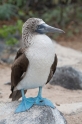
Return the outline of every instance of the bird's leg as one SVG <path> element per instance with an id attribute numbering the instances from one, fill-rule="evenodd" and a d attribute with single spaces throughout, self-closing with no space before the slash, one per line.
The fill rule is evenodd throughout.
<path id="1" fill-rule="evenodd" d="M 22 96 L 22 100 L 20 104 L 18 106 L 15 112 L 16 113 L 23 112 L 29 109 L 34 105 L 43 106 L 49 106 L 53 108 L 54 108 L 54 107 L 53 103 L 49 100 L 45 98 L 42 97 L 42 87 L 39 87 L 39 91 L 37 97 L 33 98 L 32 97 L 28 98 L 25 97 L 24 91 L 22 88 L 21 92 Z"/>
<path id="2" fill-rule="evenodd" d="M 24 92 L 23 88 L 21 91 L 22 96 L 22 100 L 26 98 Z"/>
<path id="3" fill-rule="evenodd" d="M 35 101 L 31 98 L 26 98 L 24 92 L 23 88 L 21 91 L 22 96 L 22 100 L 20 104 L 18 106 L 15 112 L 16 113 L 23 112 L 29 109 L 33 106 L 34 102 Z"/>
<path id="4" fill-rule="evenodd" d="M 45 98 L 44 98 L 40 95 L 42 95 L 42 87 L 39 87 L 38 97 L 37 95 L 35 102 L 36 105 L 45 106 L 43 105 L 48 106 L 49 106 L 53 108 L 54 108 L 54 107 L 53 103 L 49 100 Z"/>
<path id="5" fill-rule="evenodd" d="M 42 96 L 41 97 L 42 93 L 42 87 L 39 87 L 38 96 L 36 96 L 41 98 Z"/>

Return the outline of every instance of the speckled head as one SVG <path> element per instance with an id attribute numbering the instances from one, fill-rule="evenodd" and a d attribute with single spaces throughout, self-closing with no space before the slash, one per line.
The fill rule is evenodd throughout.
<path id="1" fill-rule="evenodd" d="M 40 25 L 44 23 L 45 23 L 42 19 L 36 18 L 30 18 L 23 24 L 22 33 L 23 33 L 28 30 L 30 34 L 31 33 L 32 33 L 36 31 L 38 27 L 38 25 Z"/>
<path id="2" fill-rule="evenodd" d="M 40 25 L 44 23 L 45 23 L 42 19 L 36 18 L 30 18 L 23 24 L 22 31 L 22 42 L 24 47 L 30 46 L 29 45 L 31 42 L 31 38 L 32 40 L 33 35 L 37 33 L 36 31 L 38 27 L 38 25 Z"/>
<path id="3" fill-rule="evenodd" d="M 28 41 L 29 44 L 31 40 L 33 36 L 33 35 L 38 34 L 42 34 L 40 35 L 47 33 L 53 33 L 57 32 L 60 33 L 64 33 L 64 31 L 60 29 L 56 28 L 53 27 L 46 24 L 42 19 L 36 18 L 30 18 L 23 24 L 22 33 L 22 40 L 25 45 L 26 45 Z"/>

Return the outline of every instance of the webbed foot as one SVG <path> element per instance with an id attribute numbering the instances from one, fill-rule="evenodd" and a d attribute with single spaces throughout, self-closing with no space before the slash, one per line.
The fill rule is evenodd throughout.
<path id="1" fill-rule="evenodd" d="M 23 112 L 29 109 L 34 105 L 34 101 L 33 98 L 28 98 L 24 97 L 21 102 L 18 106 L 15 112 L 16 113 Z"/>

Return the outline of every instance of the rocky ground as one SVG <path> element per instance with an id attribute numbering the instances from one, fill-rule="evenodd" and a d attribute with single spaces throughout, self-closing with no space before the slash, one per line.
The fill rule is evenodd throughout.
<path id="1" fill-rule="evenodd" d="M 43 88 L 43 96 L 48 98 L 59 107 L 62 105 L 60 104 L 64 104 L 77 103 L 82 102 L 82 90 L 74 90 L 66 89 L 62 87 L 58 86 L 54 86 L 49 84 L 47 85 Z M 55 44 L 56 52 L 57 53 L 59 62 L 58 63 L 58 67 L 65 66 L 63 65 L 67 66 L 71 66 L 81 71 L 82 71 L 82 53 L 80 52 L 78 52 L 69 48 L 68 49 L 57 44 Z M 10 81 L 10 76 L 11 70 L 9 65 L 0 64 L 0 102 L 5 102 L 12 101 L 9 98 L 10 90 L 10 86 L 8 85 L 4 85 L 5 83 Z M 76 112 L 68 114 L 64 113 L 67 120 L 68 124 L 82 124 L 82 113 L 80 110 L 79 112 L 75 113 Z M 32 96 L 36 96 L 37 94 L 38 89 L 34 89 L 32 90 L 28 90 L 27 94 L 26 95 L 27 97 Z"/>

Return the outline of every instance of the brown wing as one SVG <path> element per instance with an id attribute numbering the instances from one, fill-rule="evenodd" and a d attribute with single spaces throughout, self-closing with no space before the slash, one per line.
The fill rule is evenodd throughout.
<path id="1" fill-rule="evenodd" d="M 24 49 L 22 48 L 20 48 L 17 52 L 15 59 L 15 60 L 24 53 Z"/>
<path id="2" fill-rule="evenodd" d="M 57 60 L 57 55 L 55 53 L 54 61 L 51 67 L 49 76 L 46 84 L 50 81 L 53 76 L 53 74 L 54 74 L 56 70 L 57 64 L 58 58 Z"/>
<path id="3" fill-rule="evenodd" d="M 16 100 L 18 100 L 21 96 L 21 91 L 20 90 L 14 91 L 14 89 L 22 78 L 21 78 L 24 73 L 25 72 L 26 72 L 29 62 L 24 53 L 24 50 L 20 48 L 18 51 L 13 64 L 11 70 L 11 89 L 12 93 L 10 95 L 10 99 L 11 97 L 13 101 Z"/>

